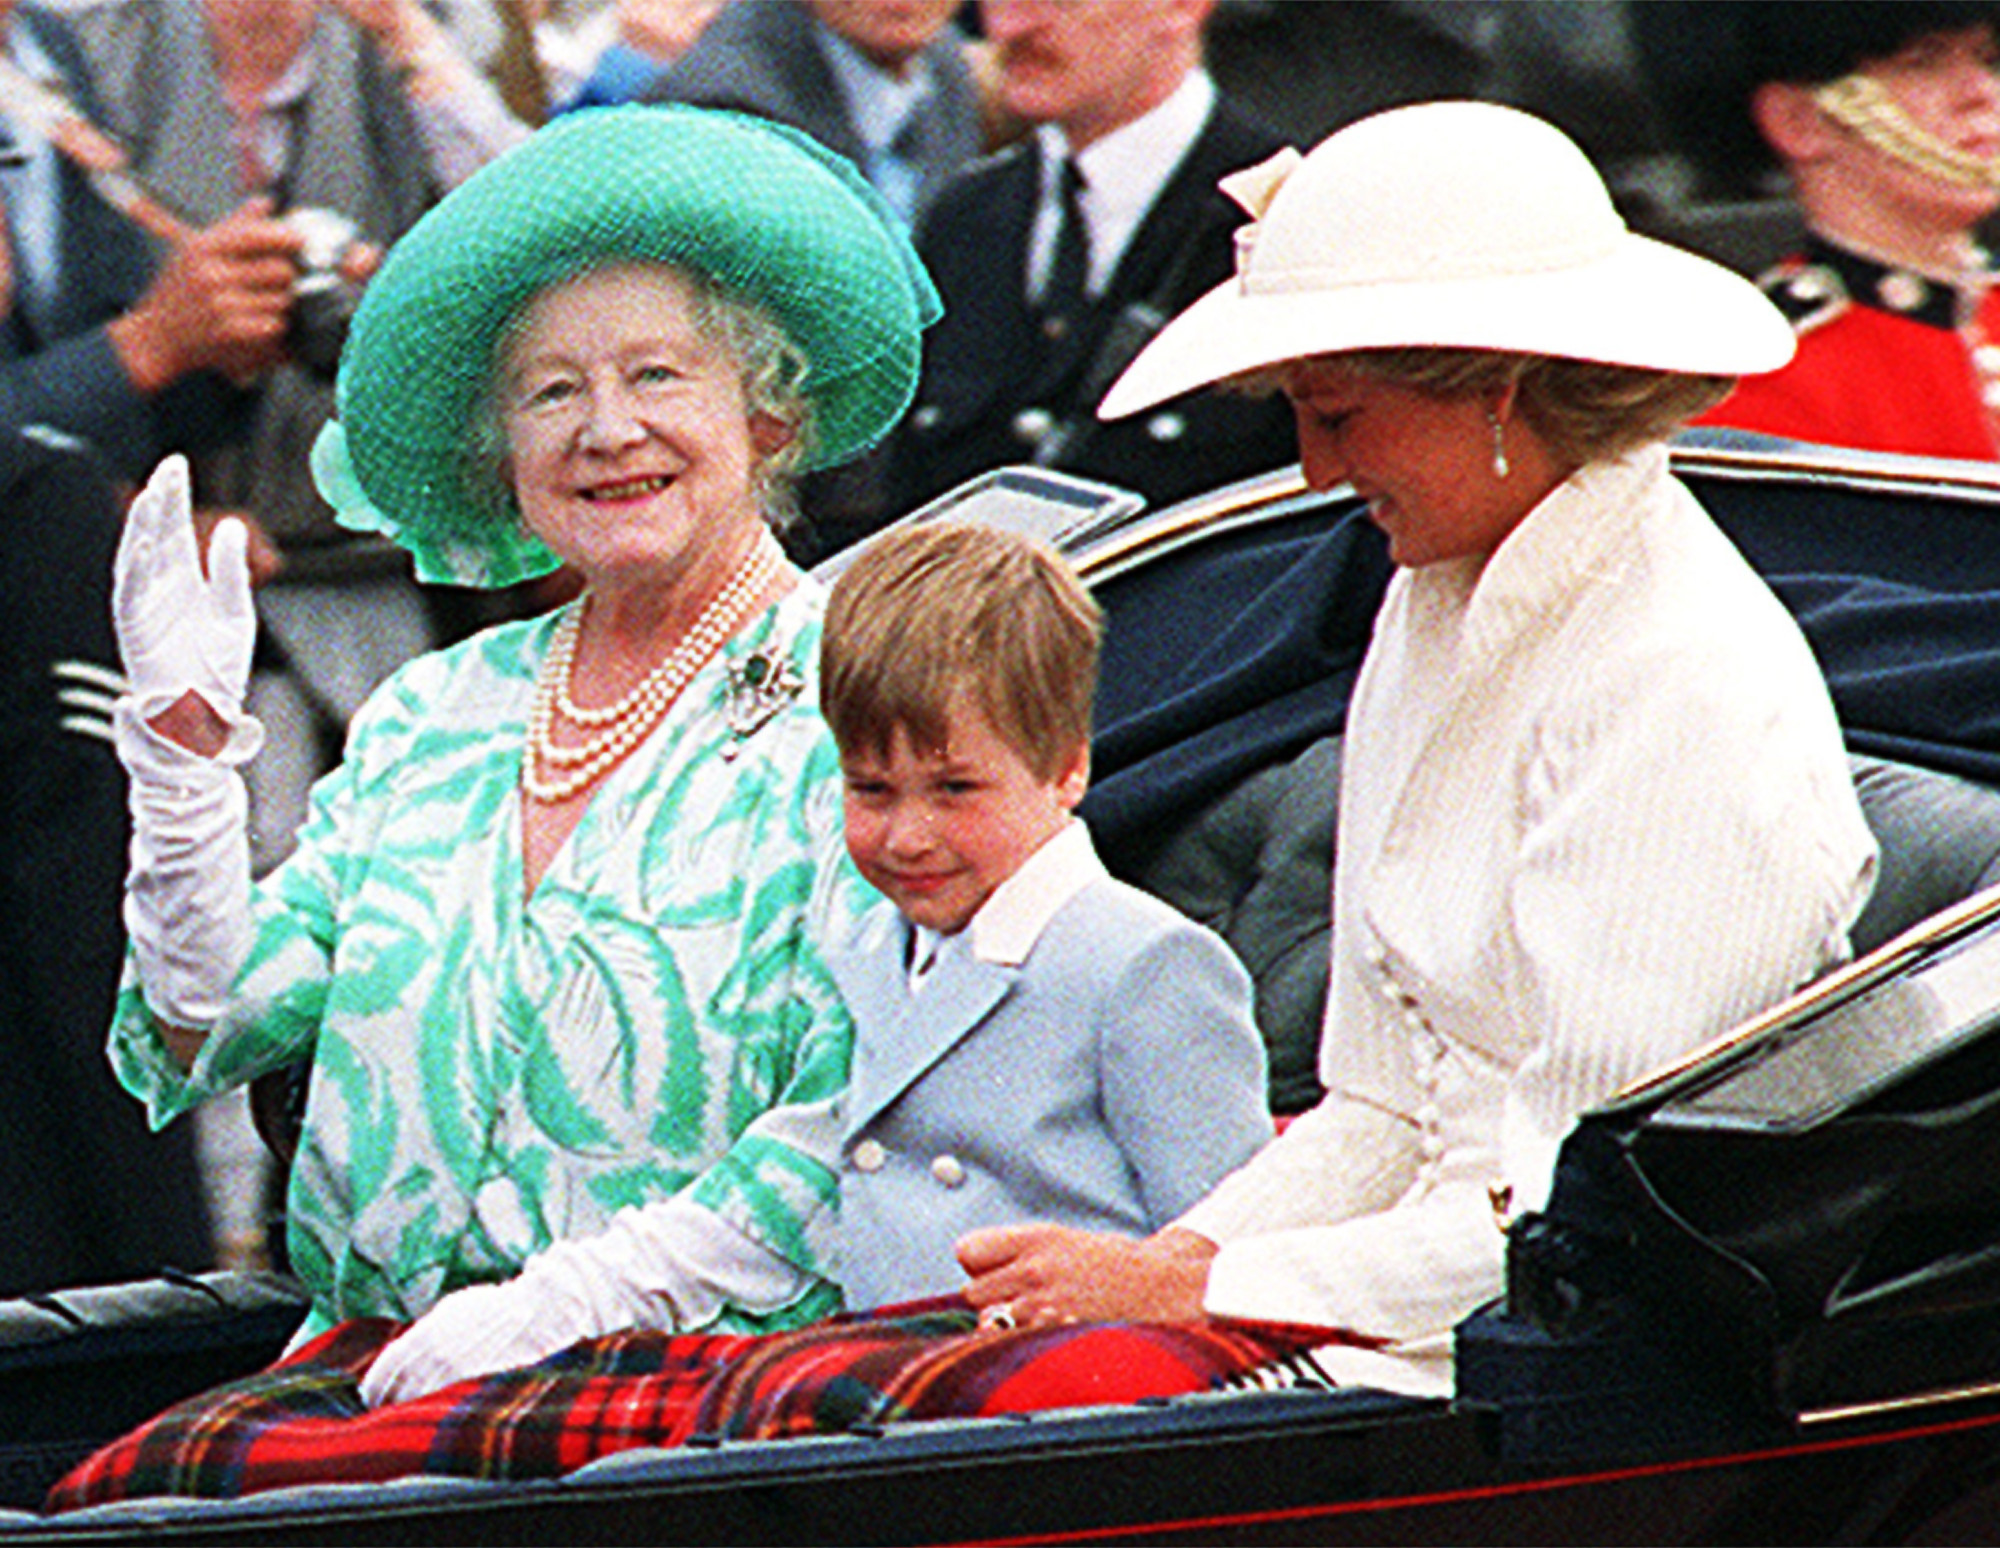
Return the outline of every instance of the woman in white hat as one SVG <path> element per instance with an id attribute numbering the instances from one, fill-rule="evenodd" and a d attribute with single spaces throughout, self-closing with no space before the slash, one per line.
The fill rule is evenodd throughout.
<path id="1" fill-rule="evenodd" d="M 1835 715 L 1809 649 L 1787 614 L 1669 471 L 1663 440 L 1743 374 L 1777 368 L 1792 352 L 1790 328 L 1754 288 L 1716 265 L 1628 233 L 1583 153 L 1548 124 L 1497 105 L 1437 103 L 1390 111 L 1341 130 L 1302 161 L 1252 170 L 1240 194 L 1262 218 L 1240 235 L 1240 274 L 1175 319 L 1114 386 L 1100 412 L 1117 417 L 1209 382 L 1268 384 L 1293 401 L 1305 477 L 1316 489 L 1352 484 L 1398 562 L 1347 722 L 1331 986 L 1320 1064 L 1327 1098 L 1173 1226 L 1141 1243 L 1040 1226 L 977 1233 L 960 1244 L 973 1300 L 998 1322 L 1217 1315 L 1324 1326 L 1343 1336 L 1316 1356 L 1332 1379 L 1427 1393 L 1449 1391 L 1452 1325 L 1502 1288 L 1505 1214 L 1539 1205 L 1573 1116 L 1838 963 L 1872 880 L 1874 848 L 1853 793 Z"/>

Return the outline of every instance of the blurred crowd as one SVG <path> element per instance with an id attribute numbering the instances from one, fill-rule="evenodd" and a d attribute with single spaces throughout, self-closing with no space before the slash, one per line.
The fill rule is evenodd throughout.
<path id="1" fill-rule="evenodd" d="M 1136 488 L 1156 504 L 1294 460 L 1291 411 L 1277 400 L 1195 393 L 1113 426 L 1093 419 L 1101 392 L 1161 324 L 1231 273 L 1242 210 L 1216 187 L 1222 176 L 1399 102 L 1470 96 L 1526 108 L 1563 127 L 1595 161 L 1628 221 L 1752 274 L 1791 260 L 1779 284 L 1814 330 L 1862 283 L 1913 322 L 1941 304 L 1945 334 L 2000 380 L 2000 348 L 1970 336 L 1962 277 L 1986 272 L 1975 238 L 2000 199 L 1988 170 L 1934 172 L 1958 192 L 1891 227 L 1858 218 L 1852 182 L 1827 194 L 1828 154 L 1745 106 L 1759 81 L 1832 81 L 1903 48 L 1913 28 L 1979 29 L 1957 111 L 1982 123 L 1944 149 L 1974 163 L 2000 154 L 1991 21 L 1971 6 L 1636 4 L 1617 0 L 239 0 L 0 0 L 0 208 L 0 464 L 17 606 L 8 610 L 9 740 L 25 791 L 0 850 L 16 868 L 0 983 L 11 1074 L 0 1168 L 23 1212 L 0 1260 L 0 1293 L 269 1259 L 267 1168 L 250 1105 L 216 1105 L 196 1133 L 149 1134 L 103 1061 L 119 958 L 124 799 L 103 719 L 118 673 L 104 622 L 120 502 L 163 453 L 191 453 L 198 511 L 249 521 L 261 632 L 249 703 L 267 738 L 249 773 L 256 868 L 281 861 L 351 716 L 385 675 L 421 651 L 564 596 L 562 577 L 491 595 L 418 584 L 389 543 L 340 528 L 314 490 L 308 453 L 330 413 L 344 310 L 382 257 L 437 199 L 554 118 L 613 102 L 685 102 L 786 122 L 850 159 L 915 240 L 947 309 L 927 342 L 917 403 L 886 443 L 858 464 L 807 479 L 786 547 L 810 564 L 993 466 L 1028 461 Z M 1956 442 L 1886 448 L 1993 457 L 1992 415 L 1974 390 Z M 1772 410 L 1765 428 L 1811 437 L 1813 423 Z"/>

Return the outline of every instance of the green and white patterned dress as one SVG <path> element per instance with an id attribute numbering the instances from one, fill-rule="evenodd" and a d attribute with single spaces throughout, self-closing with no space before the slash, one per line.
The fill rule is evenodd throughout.
<path id="1" fill-rule="evenodd" d="M 789 1142 L 846 1085 L 853 1030 L 818 950 L 876 900 L 844 854 L 837 755 L 816 706 L 822 592 L 808 581 L 751 624 L 696 676 L 655 734 L 610 775 L 529 900 L 523 894 L 519 778 L 529 706 L 554 619 L 506 625 L 400 670 L 354 721 L 345 762 L 320 783 L 296 855 L 253 891 L 255 939 L 228 1013 L 184 1077 L 152 1026 L 129 961 L 110 1043 L 118 1076 L 160 1124 L 216 1092 L 310 1055 L 312 1083 L 288 1197 L 290 1259 L 315 1299 L 308 1332 L 353 1315 L 416 1316 L 454 1287 L 507 1277 L 551 1241 L 598 1231 L 617 1209 L 681 1191 L 815 1275 L 838 1188 L 825 1160 Z M 837 1289 L 817 1278 L 798 1303 L 769 1317 L 724 1313 L 718 1330 L 797 1324 L 838 1306 Z M 746 736 L 745 676 L 783 668 L 800 690 Z"/>

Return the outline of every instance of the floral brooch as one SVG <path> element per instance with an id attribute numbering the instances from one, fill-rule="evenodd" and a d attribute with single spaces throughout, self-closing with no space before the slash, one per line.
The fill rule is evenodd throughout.
<path id="1" fill-rule="evenodd" d="M 727 716 L 732 740 L 723 752 L 724 759 L 733 759 L 744 742 L 799 697 L 806 684 L 793 663 L 768 646 L 731 663 L 727 672 Z"/>

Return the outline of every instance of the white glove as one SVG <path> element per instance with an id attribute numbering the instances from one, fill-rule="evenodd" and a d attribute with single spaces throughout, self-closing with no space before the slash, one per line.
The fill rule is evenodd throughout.
<path id="1" fill-rule="evenodd" d="M 203 576 L 192 516 L 188 466 L 183 455 L 163 459 L 129 509 L 116 555 L 113 595 L 114 624 L 129 688 L 141 715 L 150 719 L 192 688 L 233 728 L 239 723 L 251 665 L 256 629 L 247 556 L 248 532 L 240 521 L 222 521 L 212 534 L 209 551 L 210 577 Z"/>
<path id="2" fill-rule="evenodd" d="M 765 1312 L 795 1300 L 807 1282 L 797 1268 L 700 1206 L 680 1196 L 619 1212 L 604 1232 L 592 1238 L 557 1243 L 529 1260 L 518 1277 L 505 1283 L 464 1288 L 446 1296 L 380 1353 L 360 1384 L 361 1399 L 369 1407 L 410 1400 L 458 1381 L 539 1361 L 579 1341 L 638 1326 L 682 1331 L 706 1325 L 727 1305 Z"/>
<path id="3" fill-rule="evenodd" d="M 247 798 L 235 766 L 255 755 L 262 729 L 241 711 L 255 635 L 243 525 L 224 522 L 210 543 L 214 580 L 202 578 L 192 522 L 185 458 L 164 460 L 132 505 L 118 549 L 114 581 L 114 621 L 130 690 L 114 708 L 114 742 L 128 774 L 133 834 L 123 913 L 145 998 L 155 1015 L 175 1027 L 204 1029 L 219 1018 L 250 942 Z M 203 757 L 156 734 L 145 722 L 192 688 L 231 726 L 228 744 L 217 758 Z"/>
<path id="4" fill-rule="evenodd" d="M 471 1286 L 448 1294 L 380 1353 L 360 1383 L 360 1396 L 367 1407 L 407 1401 L 466 1379 L 535 1362 L 582 1339 L 615 1330 L 627 1321 L 600 1327 L 587 1297 L 579 1301 L 557 1277 L 535 1274 L 536 1259 L 517 1278 L 503 1283 Z"/>

